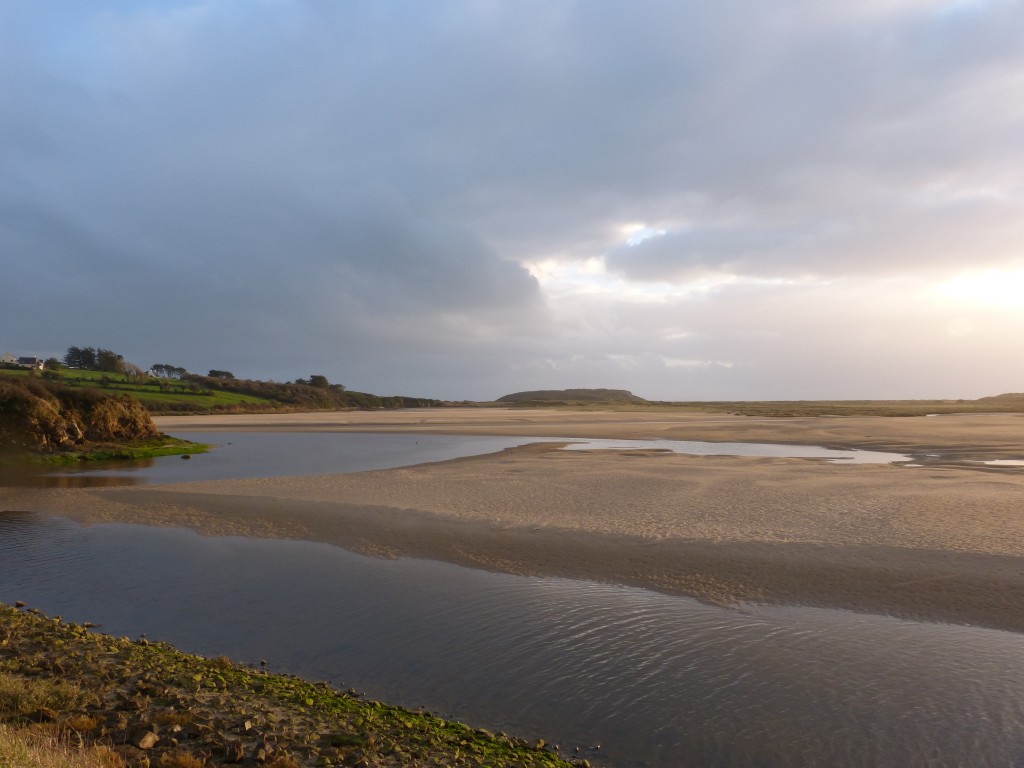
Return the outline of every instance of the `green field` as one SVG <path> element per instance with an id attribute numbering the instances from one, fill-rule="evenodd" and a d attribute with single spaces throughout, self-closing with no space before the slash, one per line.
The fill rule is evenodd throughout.
<path id="1" fill-rule="evenodd" d="M 268 399 L 230 392 L 209 390 L 186 381 L 150 378 L 145 383 L 134 383 L 126 375 L 76 369 L 64 369 L 53 373 L 43 374 L 69 386 L 92 387 L 110 395 L 127 394 L 139 400 L 150 411 L 156 413 L 219 410 L 255 410 L 280 408 L 280 404 Z M 25 369 L 0 369 L 0 375 L 20 376 L 41 375 Z"/>

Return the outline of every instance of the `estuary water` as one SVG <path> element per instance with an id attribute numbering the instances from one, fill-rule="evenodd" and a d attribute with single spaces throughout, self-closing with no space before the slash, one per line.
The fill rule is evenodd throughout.
<path id="1" fill-rule="evenodd" d="M 701 455 L 757 456 L 814 458 L 837 463 L 890 463 L 910 460 L 907 456 L 891 453 L 796 445 L 656 440 L 605 440 L 569 438 L 330 432 L 174 432 L 176 437 L 215 446 L 209 453 L 195 455 L 187 462 L 176 456 L 136 461 L 93 462 L 75 466 L 43 468 L 31 474 L 0 476 L 0 485 L 75 486 L 119 485 L 325 474 L 385 469 L 480 455 L 533 443 L 564 443 L 569 450 L 656 450 Z"/>
<path id="2" fill-rule="evenodd" d="M 973 768 L 1024 766 L 1024 636 L 990 629 L 906 621 L 866 614 L 804 607 L 713 607 L 687 598 L 592 582 L 495 574 L 431 561 L 371 559 L 316 542 L 202 536 L 190 531 L 118 524 L 84 527 L 60 518 L 0 511 L 0 602 L 20 601 L 69 620 L 98 622 L 109 633 L 166 640 L 189 651 L 252 662 L 267 659 L 271 669 L 330 681 L 336 686 L 481 726 L 560 744 L 563 752 L 616 768 L 671 768 L 693 766 L 760 768 L 963 766 Z M 335 433 L 188 433 L 181 436 L 222 446 L 207 455 L 44 473 L 18 482 L 66 485 L 149 483 L 379 469 L 491 452 L 538 439 Z M 682 449 L 672 445 L 577 440 L 572 448 Z M 816 458 L 846 462 L 903 460 L 890 454 L 846 456 L 813 448 Z M 748 455 L 784 455 L 789 446 L 740 446 Z M 728 453 L 723 444 L 686 444 L 688 452 Z"/>
<path id="3" fill-rule="evenodd" d="M 719 608 L 639 589 L 551 578 L 529 578 L 483 572 L 431 561 L 369 559 L 332 546 L 307 542 L 199 536 L 191 531 L 117 524 L 82 528 L 68 520 L 11 512 L 0 514 L 0 601 L 19 600 L 69 620 L 99 622 L 107 633 L 167 640 L 186 650 L 256 663 L 265 658 L 272 669 L 324 680 L 386 700 L 531 738 L 541 737 L 599 765 L 665 768 L 696 766 L 759 768 L 958 766 L 980 768 L 1024 766 L 1024 636 L 987 629 L 912 622 L 864 614 L 800 607 Z"/>

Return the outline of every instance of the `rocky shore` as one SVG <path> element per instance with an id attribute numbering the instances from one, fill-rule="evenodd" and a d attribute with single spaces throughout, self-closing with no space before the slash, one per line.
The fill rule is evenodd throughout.
<path id="1" fill-rule="evenodd" d="M 235 663 L 224 657 L 211 659 L 185 654 L 164 643 L 111 637 L 30 609 L 0 605 L 0 721 L 26 728 L 53 730 L 66 743 L 103 756 L 114 768 L 197 768 L 226 765 L 257 766 L 264 768 L 329 768 L 333 766 L 464 766 L 589 768 L 586 760 L 567 761 L 542 741 L 529 742 L 442 719 L 427 712 L 407 710 L 360 698 L 356 691 L 340 692 L 326 685 Z"/>

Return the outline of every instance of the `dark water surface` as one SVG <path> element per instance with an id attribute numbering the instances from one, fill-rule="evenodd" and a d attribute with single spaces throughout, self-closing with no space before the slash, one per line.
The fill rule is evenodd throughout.
<path id="1" fill-rule="evenodd" d="M 20 513 L 0 514 L 0 602 L 21 601 L 70 620 L 100 622 L 108 633 L 167 640 L 187 650 L 253 662 L 268 658 L 271 668 L 356 688 L 371 696 L 562 745 L 564 751 L 579 746 L 590 760 L 618 766 L 871 767 L 961 766 L 969 768 L 1024 766 L 1024 635 L 802 607 L 725 609 L 638 589 L 556 579 L 493 574 L 430 561 L 368 559 L 331 546 L 305 542 L 204 537 L 188 531 L 124 525 L 81 527 L 69 521 Z"/>
<path id="2" fill-rule="evenodd" d="M 545 438 L 355 433 L 174 432 L 175 437 L 214 446 L 209 453 L 193 455 L 187 462 L 178 455 L 135 461 L 86 462 L 78 465 L 40 468 L 29 475 L 20 467 L 17 474 L 0 475 L 0 485 L 59 486 L 63 487 L 124 485 L 325 474 L 386 469 L 485 454 L 528 443 L 550 441 Z"/>
<path id="3" fill-rule="evenodd" d="M 80 487 L 325 474 L 385 469 L 486 454 L 521 445 L 544 442 L 570 443 L 570 449 L 651 449 L 702 455 L 764 456 L 818 458 L 839 463 L 888 463 L 906 460 L 906 456 L 884 452 L 832 449 L 815 446 L 658 440 L 644 441 L 527 437 L 331 432 L 174 432 L 177 437 L 215 446 L 209 453 L 196 455 L 184 462 L 178 455 L 137 461 L 90 462 L 67 467 L 42 467 L 29 474 L 20 468 L 17 473 L 0 474 L 0 485 L 27 485 L 45 487 Z"/>

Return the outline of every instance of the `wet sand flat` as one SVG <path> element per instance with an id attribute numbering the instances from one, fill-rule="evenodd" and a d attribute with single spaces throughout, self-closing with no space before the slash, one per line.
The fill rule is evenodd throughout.
<path id="1" fill-rule="evenodd" d="M 543 444 L 446 462 L 355 474 L 232 480 L 110 489 L 10 490 L 2 508 L 59 513 L 87 522 L 119 521 L 192 527 L 208 533 L 303 538 L 334 543 L 371 555 L 428 557 L 513 573 L 562 575 L 644 586 L 724 604 L 755 601 L 826 605 L 1024 631 L 1024 472 L 959 463 L 968 458 L 1021 458 L 1024 420 L 1013 415 L 894 419 L 881 417 L 766 419 L 672 412 L 615 413 L 497 409 L 419 411 L 159 419 L 160 429 L 401 431 L 777 442 L 944 454 L 930 466 L 838 465 L 816 460 L 677 455 L 654 451 L 560 451 Z"/>
<path id="2" fill-rule="evenodd" d="M 439 408 L 390 411 L 367 411 L 284 414 L 245 414 L 225 416 L 167 416 L 154 419 L 161 430 L 233 431 L 243 429 L 282 431 L 420 432 L 424 433 L 632 439 L 655 439 L 806 444 L 925 454 L 941 449 L 950 458 L 1024 458 L 1024 414 L 954 414 L 931 417 L 754 417 L 664 408 L 637 410 L 602 410 L 558 408 Z"/>

